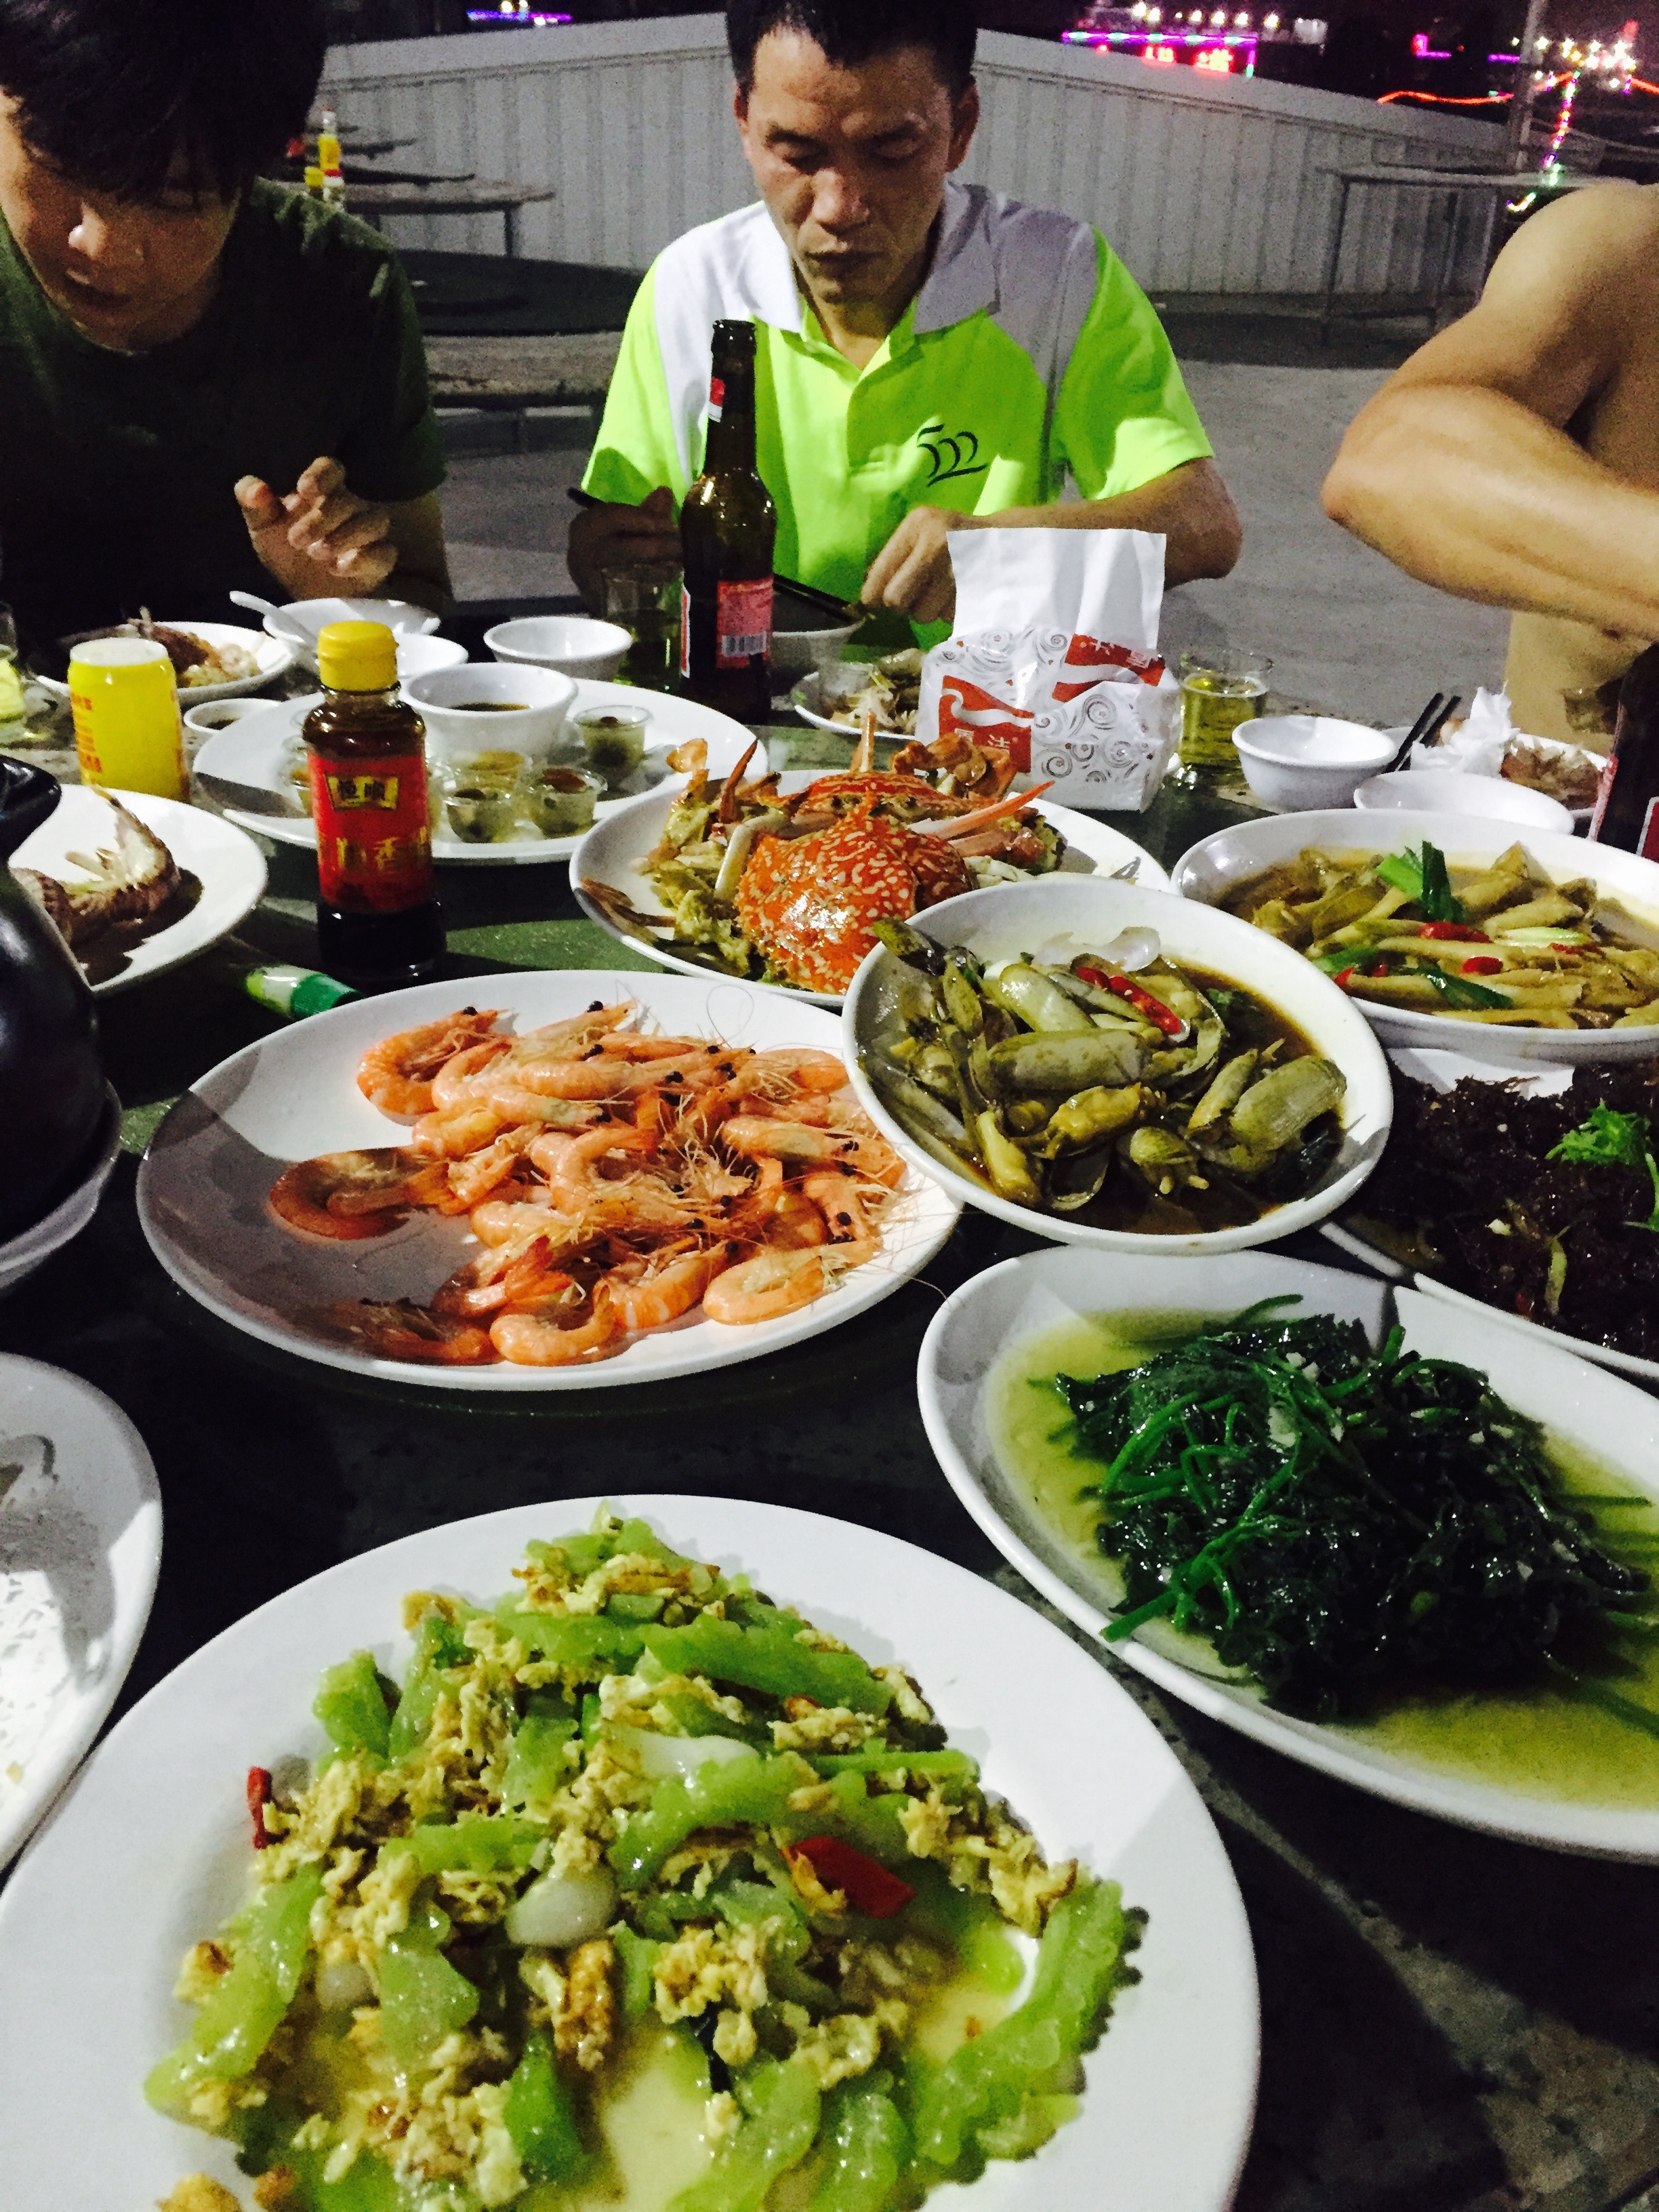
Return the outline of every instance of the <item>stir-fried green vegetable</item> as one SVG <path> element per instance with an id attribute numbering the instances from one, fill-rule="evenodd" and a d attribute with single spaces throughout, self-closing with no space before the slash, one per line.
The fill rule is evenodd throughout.
<path id="1" fill-rule="evenodd" d="M 911 970 L 898 995 L 899 1020 L 864 1054 L 864 1069 L 902 1127 L 933 1156 L 1021 1204 L 1111 1226 L 1181 1233 L 1249 1222 L 1316 1186 L 1339 1150 L 1345 1077 L 1333 1061 L 1308 1054 L 1289 1024 L 1245 991 L 1200 977 L 1164 957 L 1151 929 L 1125 933 L 1133 942 L 1079 953 L 1066 964 L 1023 957 L 985 967 L 963 947 L 942 948 L 902 923 L 880 922 L 876 934 Z"/>
<path id="2" fill-rule="evenodd" d="M 1644 1113 L 1619 1113 L 1599 1102 L 1583 1123 L 1567 1133 L 1547 1156 L 1578 1164 L 1645 1167 L 1653 1187 L 1656 1203 L 1647 1221 L 1627 1224 L 1659 1233 L 1659 1161 L 1653 1152 L 1650 1123 Z"/>
<path id="3" fill-rule="evenodd" d="M 307 1785 L 279 1789 L 253 1771 L 253 1900 L 186 1959 L 179 1991 L 199 2009 L 144 2086 L 158 2111 L 231 2140 L 246 2172 L 283 2177 L 262 2196 L 298 2212 L 476 2212 L 623 2199 L 643 2076 L 681 2123 L 654 2203 L 664 2212 L 761 2212 L 782 2176 L 811 2212 L 909 2212 L 933 2186 L 1037 2148 L 1073 2111 L 1078 2057 L 1098 2034 L 1137 1929 L 1117 1890 L 1066 1862 L 1051 1866 L 896 1667 L 878 1668 L 732 1577 L 668 1551 L 646 1523 L 605 1518 L 593 1532 L 532 1547 L 513 1595 L 490 1612 L 428 1592 L 411 1601 L 416 1645 L 399 1691 L 363 1650 L 325 1673 L 314 1708 L 331 1744 Z M 1013 1931 L 1041 1939 L 1033 1990 L 1011 2011 L 1024 1970 Z"/>
<path id="4" fill-rule="evenodd" d="M 1601 1552 L 1561 1498 L 1536 1425 L 1508 1407 L 1474 1370 L 1403 1351 L 1399 1330 L 1373 1355 L 1359 1327 L 1331 1318 L 1273 1319 L 1272 1299 L 1123 1373 L 1056 1382 L 1075 1419 L 1079 1450 L 1102 1462 L 1100 1547 L 1123 1564 L 1127 1603 L 1105 1632 L 1116 1640 L 1155 1618 L 1209 1638 L 1224 1663 L 1247 1671 L 1280 1707 L 1320 1719 L 1354 1713 L 1382 1692 L 1428 1684 L 1476 1686 L 1524 1680 L 1612 1606 L 1646 1591 L 1644 1577 Z"/>

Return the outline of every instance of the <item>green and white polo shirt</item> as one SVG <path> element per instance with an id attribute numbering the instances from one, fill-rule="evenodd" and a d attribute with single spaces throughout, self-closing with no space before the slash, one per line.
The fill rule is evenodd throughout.
<path id="1" fill-rule="evenodd" d="M 977 514 L 1060 498 L 1069 477 L 1085 498 L 1119 495 L 1212 451 L 1156 314 L 1127 270 L 1091 225 L 950 182 L 931 272 L 897 326 L 862 371 L 836 352 L 798 285 L 787 248 L 760 203 L 686 234 L 658 257 L 633 304 L 585 488 L 604 500 L 635 504 L 665 483 L 679 498 L 702 469 L 714 320 L 751 318 L 757 325 L 758 466 L 778 507 L 777 570 L 848 598 L 856 595 L 871 562 L 911 507 L 927 503 Z"/>

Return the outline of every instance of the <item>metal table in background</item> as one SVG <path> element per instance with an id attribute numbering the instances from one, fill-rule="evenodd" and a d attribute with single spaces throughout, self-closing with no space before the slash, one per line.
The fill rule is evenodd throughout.
<path id="1" fill-rule="evenodd" d="M 378 228 L 390 216 L 471 215 L 500 213 L 503 219 L 506 256 L 516 258 L 520 242 L 520 212 L 525 205 L 552 200 L 556 196 L 550 187 L 520 186 L 502 183 L 462 181 L 427 185 L 411 184 L 352 182 L 348 179 L 348 209 Z"/>
<path id="2" fill-rule="evenodd" d="M 1498 199 L 1512 194 L 1551 199 L 1601 180 L 1589 173 L 1557 170 L 1548 173 L 1453 169 L 1387 164 L 1330 171 L 1340 185 L 1337 213 L 1327 261 L 1321 322 L 1321 343 L 1328 343 L 1352 191 L 1377 186 L 1445 192 L 1444 235 L 1434 260 L 1434 275 L 1427 307 L 1411 311 L 1425 314 L 1431 332 L 1435 327 L 1453 263 L 1461 204 L 1467 198 L 1490 201 L 1488 228 Z"/>
<path id="3" fill-rule="evenodd" d="M 314 962 L 314 860 L 301 849 L 271 846 L 269 892 L 232 939 L 100 1008 L 106 1066 L 125 1106 L 125 1152 L 94 1223 L 0 1310 L 0 1349 L 51 1361 L 103 1389 L 135 1421 L 156 1460 L 168 1516 L 158 1597 L 117 1715 L 220 1630 L 297 1582 L 410 1531 L 507 1506 L 570 1498 L 599 1490 L 732 1496 L 799 1505 L 902 1536 L 988 1577 L 1065 1626 L 989 1545 L 951 1492 L 928 1446 L 915 1399 L 915 1357 L 939 1300 L 973 1274 L 1041 1241 L 973 1210 L 926 1273 L 876 1310 L 769 1358 L 665 1384 L 468 1404 L 446 1391 L 350 1376 L 264 1347 L 200 1309 L 168 1279 L 143 1240 L 134 1200 L 137 1155 L 173 1100 L 218 1060 L 276 1026 L 239 988 L 238 970 L 261 960 Z M 1248 1905 L 1261 1974 L 1264 2033 L 1261 2106 L 1237 2212 L 1613 2212 L 1659 2173 L 1658 1883 L 1651 1869 L 1570 1858 L 1463 1831 L 1348 1790 L 1178 1705 L 1090 1645 L 1173 1744 L 1215 1816 Z M 649 963 L 583 917 L 557 865 L 441 870 L 457 1001 L 516 971 L 575 967 L 641 970 Z M 1213 795 L 1167 788 L 1147 813 L 1112 819 L 1164 863 L 1245 811 Z M 763 730 L 774 767 L 845 766 L 851 738 L 794 726 Z M 472 646 L 487 609 L 474 605 L 445 627 Z M 1313 1233 L 1291 1244 L 1306 1259 L 1342 1263 Z"/>

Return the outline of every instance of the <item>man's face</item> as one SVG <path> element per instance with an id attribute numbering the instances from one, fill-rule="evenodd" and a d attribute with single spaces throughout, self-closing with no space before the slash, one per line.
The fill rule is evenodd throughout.
<path id="1" fill-rule="evenodd" d="M 965 158 L 979 113 L 973 87 L 954 100 L 930 51 L 907 46 L 850 69 L 836 66 L 813 40 L 793 31 L 774 30 L 763 39 L 757 52 L 752 88 L 737 94 L 736 112 L 745 153 L 765 203 L 816 299 L 826 304 L 882 301 L 915 281 L 942 199 L 945 178 Z"/>
<path id="2" fill-rule="evenodd" d="M 76 184 L 29 146 L 18 126 L 15 104 L 0 93 L 0 210 L 47 297 L 89 340 L 123 351 L 166 341 L 190 328 L 212 295 L 219 258 L 236 213 L 235 201 L 197 200 L 185 187 L 168 185 L 156 203 L 133 204 Z"/>

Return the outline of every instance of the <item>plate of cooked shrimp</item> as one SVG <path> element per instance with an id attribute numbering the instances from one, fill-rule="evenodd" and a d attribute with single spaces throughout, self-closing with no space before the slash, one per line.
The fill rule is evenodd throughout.
<path id="1" fill-rule="evenodd" d="M 579 970 L 493 978 L 487 1004 L 447 981 L 343 1006 L 245 1048 L 201 1079 L 160 1125 L 139 1170 L 139 1213 L 152 1249 L 177 1283 L 212 1312 L 264 1343 L 349 1371 L 477 1392 L 584 1389 L 667 1379 L 760 1356 L 836 1326 L 890 1296 L 938 1253 L 958 1218 L 958 1204 L 899 1158 L 863 1112 L 848 1082 L 839 1017 L 732 981 Z"/>

